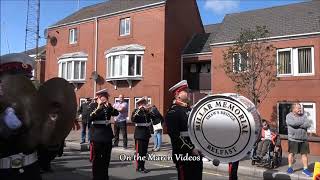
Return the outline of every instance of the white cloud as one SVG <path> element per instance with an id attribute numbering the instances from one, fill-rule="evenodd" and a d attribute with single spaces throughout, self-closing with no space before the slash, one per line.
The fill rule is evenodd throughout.
<path id="1" fill-rule="evenodd" d="M 240 0 L 206 0 L 204 5 L 205 9 L 207 9 L 212 11 L 217 14 L 225 13 L 229 13 L 238 9 L 240 2 Z"/>

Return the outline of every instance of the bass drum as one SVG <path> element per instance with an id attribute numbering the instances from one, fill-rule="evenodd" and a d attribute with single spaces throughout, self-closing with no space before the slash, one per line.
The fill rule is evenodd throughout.
<path id="1" fill-rule="evenodd" d="M 260 116 L 255 106 L 250 100 L 243 96 L 236 94 L 227 93 L 223 94 L 218 94 L 207 96 L 196 103 L 191 112 L 188 121 L 189 133 L 191 140 L 196 147 L 201 150 L 206 157 L 212 160 L 218 159 L 220 161 L 225 163 L 238 161 L 245 157 L 247 154 L 253 147 L 259 135 L 261 124 Z"/>

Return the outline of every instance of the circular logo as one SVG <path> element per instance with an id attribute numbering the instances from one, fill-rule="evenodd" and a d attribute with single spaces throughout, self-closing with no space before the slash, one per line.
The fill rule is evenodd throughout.
<path id="1" fill-rule="evenodd" d="M 255 118 L 260 121 L 259 117 L 252 114 L 259 114 L 256 112 L 251 112 L 256 108 L 248 107 L 242 102 L 244 97 L 238 99 L 229 95 L 211 95 L 213 96 L 208 96 L 198 102 L 192 110 L 189 119 L 189 131 L 190 137 L 195 146 L 201 150 L 209 159 L 218 159 L 223 162 L 233 162 L 242 159 L 252 148 L 256 140 L 256 134 L 257 134 Z M 245 98 L 245 100 L 252 104 L 250 101 Z"/>

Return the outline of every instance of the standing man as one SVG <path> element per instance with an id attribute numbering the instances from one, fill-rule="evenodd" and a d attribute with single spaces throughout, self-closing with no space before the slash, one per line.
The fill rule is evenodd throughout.
<path id="1" fill-rule="evenodd" d="M 114 104 L 113 106 L 117 111 L 118 109 L 119 114 L 118 116 L 114 118 L 115 123 L 114 126 L 115 135 L 114 142 L 113 146 L 117 147 L 119 142 L 119 132 L 121 131 L 123 138 L 123 148 L 126 149 L 127 149 L 127 125 L 128 109 L 128 104 L 124 101 L 124 97 L 121 93 L 119 96 L 119 101 Z"/>
<path id="2" fill-rule="evenodd" d="M 1 180 L 24 180 L 26 179 L 41 180 L 40 171 L 37 156 L 36 149 L 21 150 L 17 148 L 18 144 L 14 141 L 22 136 L 26 133 L 25 131 L 35 130 L 29 127 L 29 129 L 25 128 L 27 120 L 21 118 L 16 111 L 15 107 L 11 107 L 12 105 L 3 103 L 2 100 L 3 93 L 2 91 L 1 82 L 6 75 L 18 75 L 20 74 L 28 78 L 32 78 L 32 72 L 34 65 L 34 59 L 25 54 L 21 53 L 14 53 L 0 56 L 0 124 L 0 174 Z M 23 108 L 22 111 L 26 111 Z"/>
<path id="3" fill-rule="evenodd" d="M 149 112 L 149 110 L 147 106 L 147 101 L 144 97 L 137 101 L 137 104 L 138 108 L 133 111 L 131 119 L 135 124 L 135 130 L 134 134 L 136 153 L 136 171 L 142 173 L 146 173 L 150 172 L 145 168 L 145 162 L 144 158 L 146 158 L 147 150 L 148 150 L 149 138 L 151 137 L 150 130 L 151 122 Z"/>
<path id="4" fill-rule="evenodd" d="M 80 144 L 81 144 L 85 143 L 86 137 L 86 131 L 88 127 L 88 142 L 90 142 L 90 133 L 89 129 L 90 125 L 88 123 L 88 119 L 90 114 L 90 110 L 91 98 L 88 97 L 84 103 L 80 105 L 78 112 L 80 114 L 82 122 L 82 127 L 81 140 Z"/>
<path id="5" fill-rule="evenodd" d="M 110 161 L 112 146 L 113 132 L 111 126 L 111 116 L 118 116 L 118 111 L 112 107 L 108 100 L 109 95 L 106 89 L 102 89 L 96 93 L 98 98 L 93 111 L 90 115 L 89 122 L 93 125 L 91 126 L 92 134 L 92 166 L 93 180 L 104 180 L 109 179 L 108 173 L 108 169 Z"/>
<path id="6" fill-rule="evenodd" d="M 176 165 L 179 180 L 201 180 L 202 178 L 203 164 L 202 160 L 201 153 L 192 143 L 189 136 L 188 131 L 188 119 L 191 109 L 188 103 L 188 84 L 186 80 L 183 80 L 175 85 L 168 90 L 174 93 L 174 100 L 172 105 L 167 113 L 165 120 L 167 125 L 169 135 L 171 140 L 172 146 L 173 160 Z M 183 157 L 188 156 L 192 156 L 197 160 L 189 161 L 183 161 L 177 158 L 182 155 Z"/>
<path id="7" fill-rule="evenodd" d="M 303 165 L 303 169 L 302 173 L 309 177 L 312 177 L 312 173 L 308 170 L 308 159 L 307 154 L 311 153 L 310 152 L 309 149 L 309 145 L 307 139 L 308 138 L 307 134 L 307 130 L 311 125 L 306 116 L 303 114 L 301 106 L 299 103 L 294 103 L 291 108 L 293 110 L 286 117 L 286 121 L 288 128 L 288 149 L 289 153 L 288 158 L 288 167 L 289 165 L 287 172 L 291 175 L 294 171 L 292 167 L 294 156 L 296 154 L 301 154 L 301 157 Z"/>

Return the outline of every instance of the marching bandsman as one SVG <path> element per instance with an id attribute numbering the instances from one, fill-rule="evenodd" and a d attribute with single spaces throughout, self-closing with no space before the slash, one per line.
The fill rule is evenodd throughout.
<path id="1" fill-rule="evenodd" d="M 22 150 L 16 147 L 19 145 L 14 141 L 24 135 L 29 131 L 34 130 L 33 128 L 27 129 L 25 122 L 28 120 L 21 118 L 21 114 L 17 113 L 15 107 L 13 107 L 12 103 L 7 104 L 3 102 L 3 95 L 1 83 L 3 79 L 6 75 L 22 75 L 28 78 L 32 78 L 32 72 L 34 65 L 34 59 L 25 54 L 21 53 L 14 53 L 1 56 L 0 59 L 0 123 L 0 180 L 24 180 L 28 179 L 37 180 L 41 180 L 40 171 L 38 163 L 37 154 L 35 148 L 29 148 Z"/>
<path id="2" fill-rule="evenodd" d="M 136 171 L 139 172 L 144 173 L 148 173 L 148 171 L 145 167 L 145 162 L 144 158 L 146 158 L 147 151 L 148 149 L 149 139 L 151 136 L 150 132 L 151 120 L 149 114 L 149 107 L 147 107 L 147 99 L 144 97 L 137 101 L 137 106 L 138 108 L 133 111 L 131 119 L 135 124 L 135 128 L 134 137 L 135 141 L 136 157 Z"/>
<path id="3" fill-rule="evenodd" d="M 108 100 L 109 95 L 106 88 L 97 92 L 96 94 L 98 98 L 97 99 L 93 112 L 91 112 L 89 119 L 89 123 L 91 123 L 92 139 L 91 138 L 92 144 L 92 166 L 93 180 L 104 180 L 109 179 L 108 174 L 108 169 L 110 161 L 112 145 L 113 133 L 111 126 L 111 116 L 118 116 L 118 111 L 112 107 Z"/>
<path id="4" fill-rule="evenodd" d="M 168 90 L 174 93 L 174 100 L 172 105 L 167 113 L 165 120 L 166 121 L 168 133 L 170 137 L 172 145 L 173 160 L 176 165 L 179 180 L 201 180 L 202 178 L 203 165 L 201 153 L 192 143 L 189 136 L 188 131 L 188 117 L 191 109 L 188 103 L 188 84 L 186 80 L 183 80 L 172 87 Z"/>

